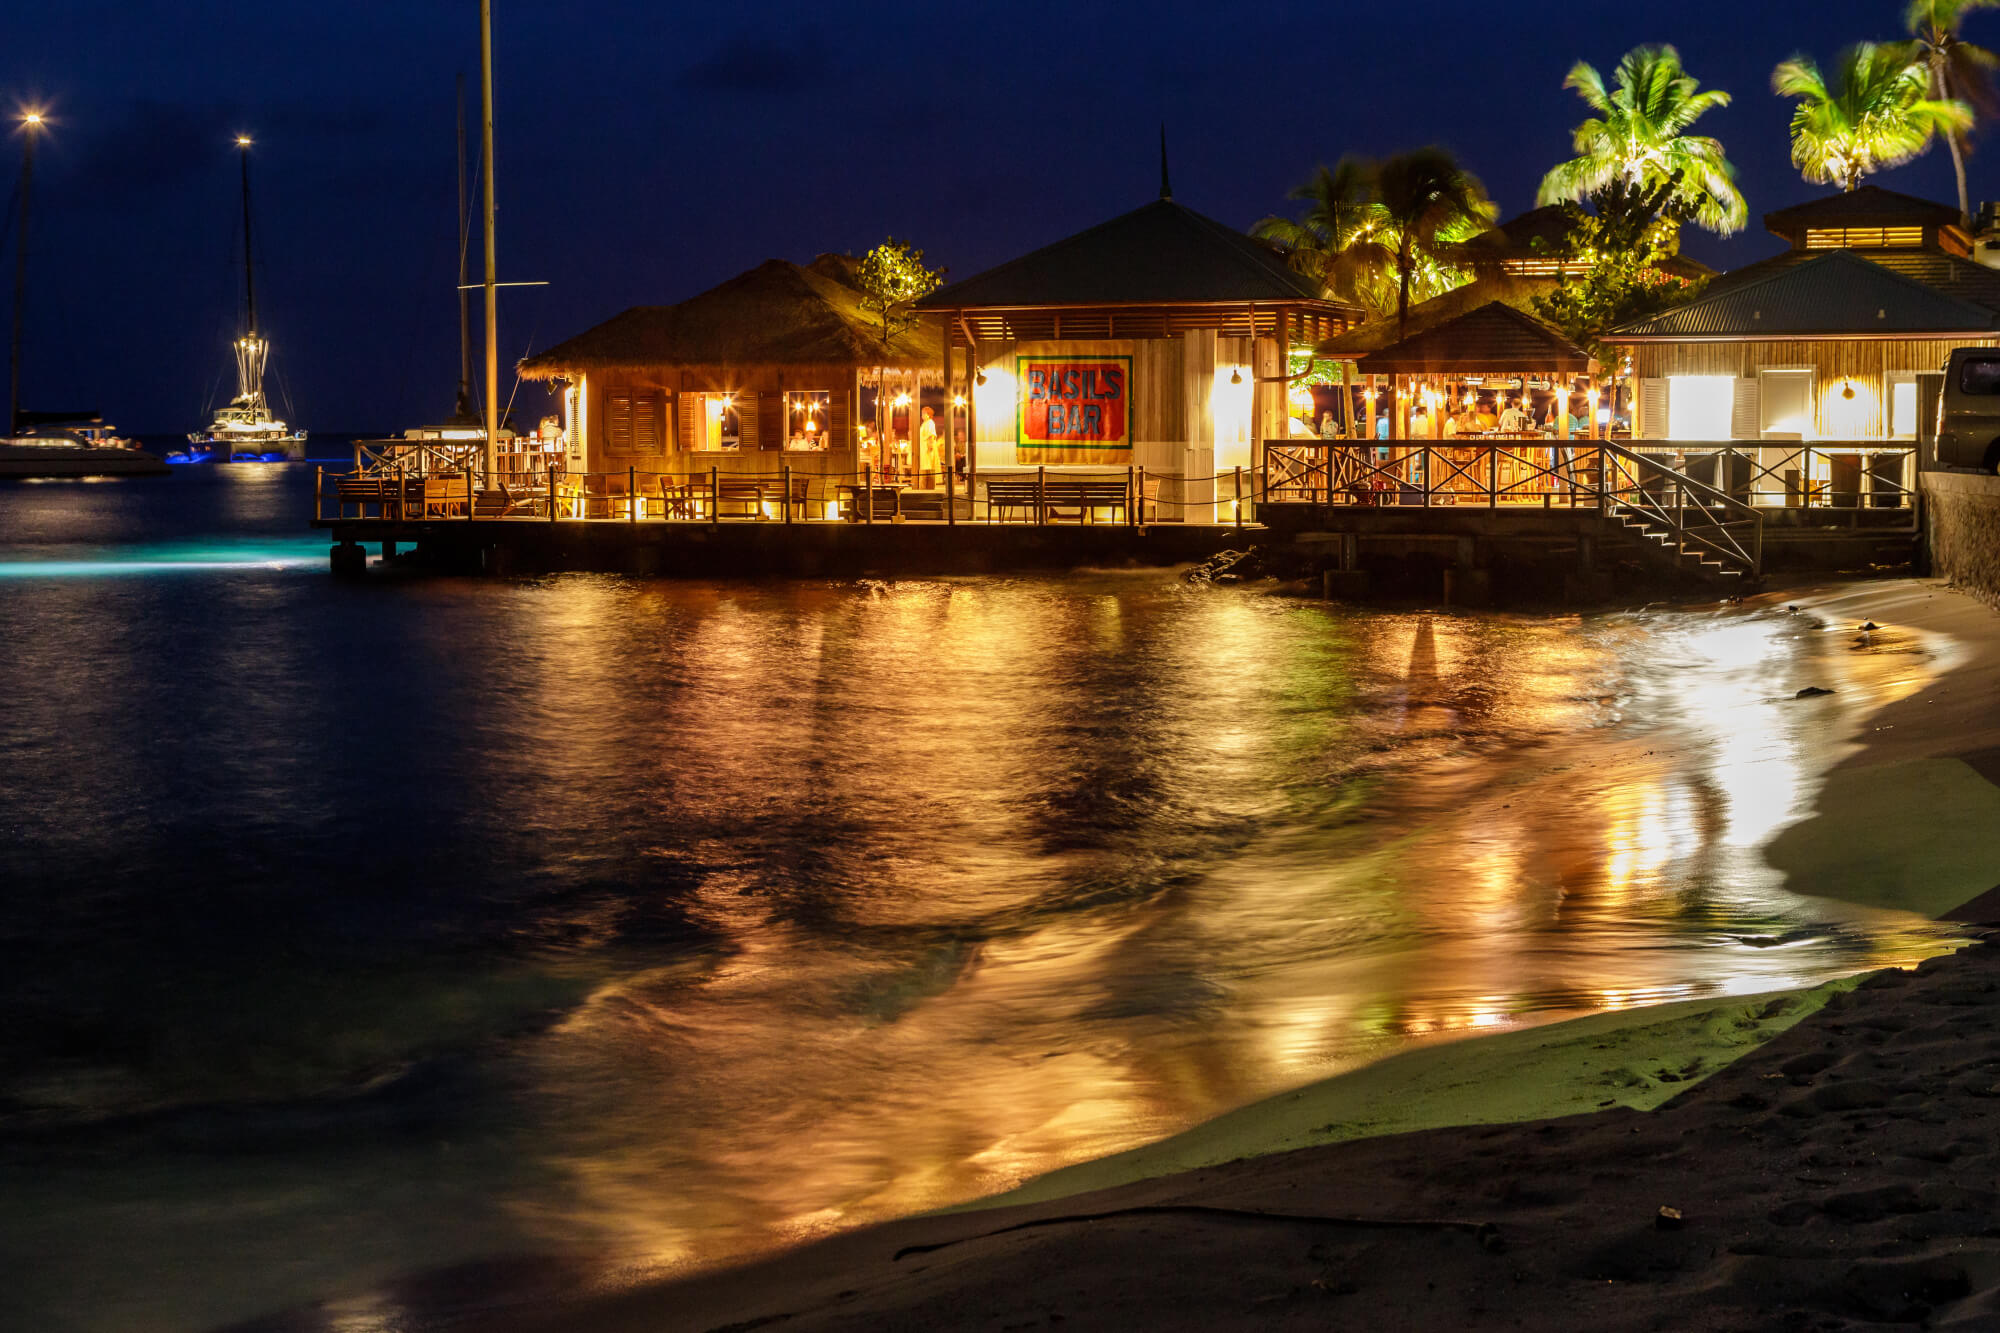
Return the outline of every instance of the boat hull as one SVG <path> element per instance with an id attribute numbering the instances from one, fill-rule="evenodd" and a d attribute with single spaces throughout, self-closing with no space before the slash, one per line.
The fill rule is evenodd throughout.
<path id="1" fill-rule="evenodd" d="M 0 479 L 25 479 L 112 476 L 163 475 L 171 470 L 161 458 L 141 450 L 110 448 L 43 448 L 0 445 Z"/>

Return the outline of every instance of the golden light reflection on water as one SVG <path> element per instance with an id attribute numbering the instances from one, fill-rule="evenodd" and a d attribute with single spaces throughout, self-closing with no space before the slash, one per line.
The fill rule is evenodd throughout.
<path id="1" fill-rule="evenodd" d="M 999 581 L 773 589 L 641 586 L 574 578 L 516 587 L 524 630 L 495 690 L 516 703 L 491 721 L 520 769 L 489 791 L 500 823 L 539 829 L 585 860 L 632 836 L 687 884 L 674 900 L 709 942 L 670 966 L 624 955 L 619 894 L 570 910 L 567 958 L 606 975 L 592 999 L 513 1055 L 539 1173 L 513 1204 L 530 1235 L 592 1238 L 645 1272 L 711 1264 L 832 1229 L 992 1192 L 1053 1167 L 1149 1141 L 1228 1108 L 1424 1041 L 1502 1029 L 1576 1012 L 1789 986 L 1934 950 L 1938 933 L 1918 921 L 1789 895 L 1755 850 L 1802 809 L 1845 720 L 1914 686 L 1908 660 L 1882 666 L 1782 617 L 1667 617 L 1591 622 L 1365 615 L 1135 577 L 1063 584 Z M 1825 708 L 1791 708 L 1793 689 L 1825 678 L 1842 691 Z"/>

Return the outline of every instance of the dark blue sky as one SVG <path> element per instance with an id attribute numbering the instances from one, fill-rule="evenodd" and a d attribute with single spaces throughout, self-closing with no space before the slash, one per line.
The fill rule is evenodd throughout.
<path id="1" fill-rule="evenodd" d="M 1738 99 L 1700 125 L 1727 145 L 1754 216 L 1813 195 L 1787 163 L 1788 105 L 1767 92 L 1771 66 L 1800 48 L 1824 58 L 1845 41 L 1896 34 L 1901 4 L 1839 0 L 1809 8 L 1698 0 L 1676 6 L 1498 5 L 1419 0 L 1363 7 L 1297 4 L 850 4 L 680 5 L 601 0 L 530 6 L 499 0 L 496 22 L 501 276 L 551 280 L 550 288 L 503 294 L 503 364 L 635 304 L 677 301 L 772 255 L 798 259 L 905 236 L 958 278 L 1143 202 L 1157 192 L 1156 123 L 1167 120 L 1177 199 L 1239 227 L 1273 210 L 1316 161 L 1441 142 L 1461 153 L 1508 214 L 1531 206 L 1539 175 L 1564 155 L 1582 106 L 1560 81 L 1578 57 L 1608 69 L 1637 42 L 1673 41 L 1696 76 Z M 224 369 L 240 291 L 233 133 L 255 135 L 260 304 L 297 422 L 316 431 L 398 428 L 447 413 L 456 374 L 453 80 L 463 70 L 477 99 L 476 3 L 67 3 L 11 7 L 0 29 L 0 95 L 47 102 L 57 121 L 38 158 L 24 398 L 30 408 L 97 407 L 129 431 L 166 432 L 197 426 Z M 1953 195 L 1948 157 L 1940 150 L 1875 182 L 1941 200 Z M 1756 228 L 1727 244 L 1690 232 L 1688 251 L 1722 268 L 1760 258 L 1778 244 Z M 2000 147 L 1972 159 L 1973 195 L 2000 194 Z M 1975 15 L 1969 35 L 2000 46 L 2000 16 Z M 530 384 L 516 410 L 531 421 L 549 400 Z M 5 171 L 8 198 L 20 150 L 15 138 Z"/>

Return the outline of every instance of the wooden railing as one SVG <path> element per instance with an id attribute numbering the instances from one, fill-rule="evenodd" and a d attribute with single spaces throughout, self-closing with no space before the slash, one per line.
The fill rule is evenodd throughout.
<path id="1" fill-rule="evenodd" d="M 1255 474 L 1244 468 L 1193 478 L 1132 467 L 1116 470 L 1022 469 L 968 479 L 943 472 L 940 487 L 921 489 L 885 480 L 869 466 L 854 472 L 796 472 L 788 463 L 773 473 L 726 473 L 715 467 L 693 472 L 647 472 L 636 469 L 572 474 L 555 465 L 530 481 L 486 476 L 470 466 L 417 475 L 407 459 L 376 459 L 372 467 L 345 473 L 316 471 L 314 521 L 324 524 L 352 521 L 404 523 L 483 519 L 641 523 L 850 522 L 1106 523 L 1136 526 L 1165 521 L 1242 525 L 1249 520 L 1258 498 Z M 1213 498 L 1189 499 L 1190 490 Z"/>
<path id="2" fill-rule="evenodd" d="M 1266 505 L 1463 507 L 1588 509 L 1607 517 L 1629 516 L 1664 536 L 1672 546 L 1754 574 L 1761 572 L 1763 512 L 1747 502 L 1673 468 L 1664 460 L 1604 441 L 1578 440 L 1562 446 L 1531 442 L 1445 444 L 1399 440 L 1378 445 L 1331 442 L 1291 442 L 1267 445 L 1258 494 Z"/>

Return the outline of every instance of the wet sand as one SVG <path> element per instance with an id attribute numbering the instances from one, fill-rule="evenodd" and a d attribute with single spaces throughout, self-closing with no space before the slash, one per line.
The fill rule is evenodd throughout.
<path id="1" fill-rule="evenodd" d="M 837 1237 L 763 1263 L 589 1303 L 538 1323 L 530 1295 L 498 1326 L 600 1329 L 1053 1327 L 1260 1328 L 1358 1318 L 1380 1328 L 1841 1327 L 1929 1318 L 1940 1326 L 1993 1327 L 2000 1315 L 2000 949 L 1983 944 L 1844 987 L 1635 1010 L 1421 1051 L 1246 1108 L 1167 1142 L 1030 1183 L 1000 1207 L 914 1218 Z M 1956 648 L 1943 676 L 1870 718 L 1858 748 L 1832 772 L 1811 818 L 1784 833 L 1767 853 L 1797 891 L 1977 922 L 2000 914 L 2000 615 L 1934 583 L 1902 581 L 1768 598 L 1856 628 L 1857 650 L 1882 652 L 1911 630 L 1948 636 Z"/>

